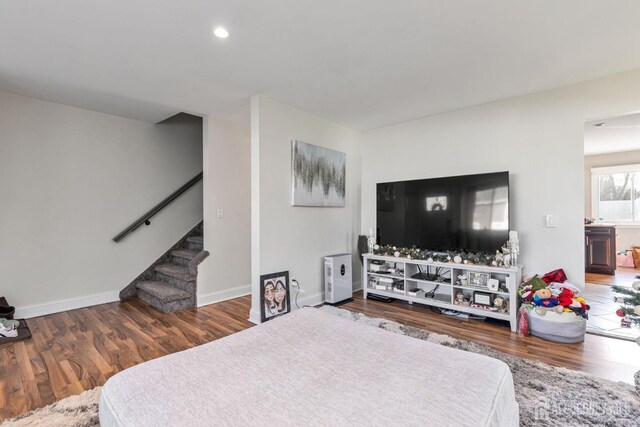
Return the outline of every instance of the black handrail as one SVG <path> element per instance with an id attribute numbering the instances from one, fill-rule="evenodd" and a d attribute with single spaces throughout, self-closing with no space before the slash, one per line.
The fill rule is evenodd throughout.
<path id="1" fill-rule="evenodd" d="M 150 219 L 161 210 L 203 178 L 203 173 L 201 172 L 182 186 L 145 214 L 116 236 L 113 239 L 114 242 L 118 242 L 130 233 L 134 231 L 143 224 L 150 225 Z"/>

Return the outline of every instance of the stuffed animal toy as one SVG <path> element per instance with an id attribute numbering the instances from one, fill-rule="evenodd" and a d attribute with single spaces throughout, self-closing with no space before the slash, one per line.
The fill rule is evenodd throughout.
<path id="1" fill-rule="evenodd" d="M 544 288 L 545 289 L 540 289 L 534 293 L 534 303 L 536 307 L 535 312 L 541 316 L 545 315 L 547 311 L 554 311 L 558 313 L 562 313 L 564 309 L 562 306 L 558 305 L 559 301 L 553 295 L 550 289 Z"/>
<path id="2" fill-rule="evenodd" d="M 565 307 L 570 311 L 574 312 L 577 316 L 581 316 L 585 319 L 588 319 L 588 311 L 590 307 L 583 298 L 572 298 L 571 306 Z"/>
<path id="3" fill-rule="evenodd" d="M 548 286 L 551 290 L 553 294 L 557 296 L 561 294 L 563 289 L 567 289 L 571 290 L 574 294 L 574 297 L 577 297 L 580 293 L 580 289 L 574 285 L 567 281 L 566 281 L 562 283 L 554 282 L 552 283 Z"/>
<path id="4" fill-rule="evenodd" d="M 523 302 L 528 302 L 532 300 L 533 298 L 534 292 L 531 285 L 526 285 L 526 284 L 519 289 L 519 294 Z"/>
<path id="5" fill-rule="evenodd" d="M 563 312 L 564 310 L 565 309 L 561 306 L 558 305 L 550 307 L 536 306 L 535 311 L 538 315 L 543 316 L 549 311 L 558 313 L 559 314 Z"/>
<path id="6" fill-rule="evenodd" d="M 466 298 L 462 292 L 458 292 L 455 299 L 454 304 L 459 305 L 466 305 L 466 306 L 470 305 L 470 301 Z"/>
<path id="7" fill-rule="evenodd" d="M 536 306 L 547 307 L 545 308 L 553 307 L 557 306 L 559 302 L 553 295 L 550 289 L 546 288 L 535 291 L 534 296 L 534 303 Z"/>
<path id="8" fill-rule="evenodd" d="M 503 298 L 499 296 L 494 297 L 493 307 L 498 310 L 496 311 L 502 312 L 506 312 L 508 308 L 507 301 Z"/>
<path id="9" fill-rule="evenodd" d="M 574 293 L 571 289 L 567 288 L 562 288 L 560 293 L 557 298 L 560 306 L 565 307 L 569 307 L 572 305 L 574 296 L 576 295 Z"/>

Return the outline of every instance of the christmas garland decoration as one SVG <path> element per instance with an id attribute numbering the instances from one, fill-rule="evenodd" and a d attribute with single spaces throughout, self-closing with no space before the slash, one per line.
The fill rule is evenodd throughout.
<path id="1" fill-rule="evenodd" d="M 510 268 L 509 258 L 499 251 L 494 254 L 487 252 L 477 252 L 449 251 L 445 253 L 426 250 L 422 250 L 415 248 L 398 247 L 387 245 L 373 245 L 373 251 L 374 255 L 401 257 L 416 260 L 425 260 L 429 262 L 458 263 L 499 267 Z"/>

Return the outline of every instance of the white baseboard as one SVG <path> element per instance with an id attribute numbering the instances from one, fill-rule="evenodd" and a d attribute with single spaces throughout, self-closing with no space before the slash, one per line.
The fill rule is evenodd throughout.
<path id="1" fill-rule="evenodd" d="M 316 306 L 324 303 L 325 299 L 324 292 L 316 294 L 305 297 L 298 297 L 298 304 L 301 308 L 305 306 Z M 295 309 L 297 308 L 292 297 L 292 308 Z"/>
<path id="2" fill-rule="evenodd" d="M 245 286 L 241 286 L 225 290 L 208 293 L 200 295 L 197 295 L 197 307 L 200 307 L 212 304 L 247 295 L 251 294 L 251 285 L 247 285 Z"/>
<path id="3" fill-rule="evenodd" d="M 253 323 L 257 325 L 261 323 L 261 314 L 259 310 L 250 309 L 250 315 L 248 320 Z"/>
<path id="4" fill-rule="evenodd" d="M 16 307 L 15 318 L 32 318 L 60 312 L 82 308 L 107 303 L 119 301 L 119 291 L 115 291 L 82 297 L 60 300 L 20 307 Z M 198 307 L 235 298 L 246 295 L 251 294 L 251 286 L 249 285 L 197 296 L 197 305 Z"/>
<path id="5" fill-rule="evenodd" d="M 15 318 L 32 318 L 65 311 L 77 309 L 101 304 L 119 301 L 119 291 L 115 291 L 82 297 L 62 300 L 58 300 L 44 303 L 20 307 L 16 308 Z"/>
<path id="6" fill-rule="evenodd" d="M 298 297 L 298 304 L 301 308 L 305 306 L 316 306 L 324 303 L 324 293 L 319 293 L 310 296 L 302 298 Z M 259 309 L 257 310 L 252 308 L 250 311 L 249 321 L 255 324 L 261 324 L 261 314 Z M 291 301 L 292 311 L 297 309 L 295 302 L 295 296 L 291 296 Z"/>

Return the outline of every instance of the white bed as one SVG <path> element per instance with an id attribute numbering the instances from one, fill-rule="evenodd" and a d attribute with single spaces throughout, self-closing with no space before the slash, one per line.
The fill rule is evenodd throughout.
<path id="1" fill-rule="evenodd" d="M 518 426 L 518 406 L 515 399 L 511 373 L 504 363 L 488 357 L 450 348 L 386 331 L 312 308 L 306 308 L 258 326 L 199 347 L 160 358 L 128 369 L 112 377 L 103 388 L 99 407 L 101 427 L 192 426 L 358 425 Z"/>

